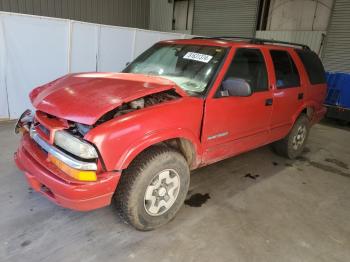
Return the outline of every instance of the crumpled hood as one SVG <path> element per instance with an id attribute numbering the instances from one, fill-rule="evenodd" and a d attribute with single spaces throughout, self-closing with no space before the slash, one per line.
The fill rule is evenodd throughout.
<path id="1" fill-rule="evenodd" d="M 110 111 L 124 103 L 152 94 L 171 89 L 175 89 L 177 93 L 184 96 L 185 92 L 178 88 L 174 82 L 160 77 L 126 73 L 82 73 L 80 74 L 73 74 L 67 75 L 52 82 L 34 89 L 30 94 L 30 98 L 33 105 L 36 109 L 61 118 L 84 124 L 91 125 L 106 113 Z"/>

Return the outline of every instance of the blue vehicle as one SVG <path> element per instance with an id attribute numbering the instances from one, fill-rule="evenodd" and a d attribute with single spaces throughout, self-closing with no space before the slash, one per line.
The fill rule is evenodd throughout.
<path id="1" fill-rule="evenodd" d="M 350 74 L 344 73 L 332 73 L 328 72 L 326 75 L 327 79 L 327 83 L 328 89 L 327 96 L 325 101 L 325 105 L 327 108 L 327 112 L 326 117 L 339 120 L 346 124 L 350 122 Z"/>

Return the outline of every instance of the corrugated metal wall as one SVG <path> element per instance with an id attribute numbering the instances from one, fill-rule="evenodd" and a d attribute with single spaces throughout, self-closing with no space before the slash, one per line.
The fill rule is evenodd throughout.
<path id="1" fill-rule="evenodd" d="M 150 0 L 150 18 L 149 29 L 151 30 L 164 31 L 171 32 L 172 30 L 173 7 L 174 4 L 173 1 L 169 3 L 169 0 Z"/>
<path id="2" fill-rule="evenodd" d="M 215 0 L 217 1 L 209 0 L 195 0 L 193 24 L 193 34 L 198 35 L 206 35 L 210 36 L 217 35 L 226 35 L 245 36 L 250 37 L 255 35 L 256 19 L 258 4 L 258 0 Z"/>
<path id="3" fill-rule="evenodd" d="M 327 35 L 326 42 L 323 54 L 323 62 L 327 71 L 337 71 L 350 73 L 350 10 L 350 0 L 336 0 L 335 3 L 334 8 L 332 13 Z"/>
<path id="4" fill-rule="evenodd" d="M 323 38 L 326 33 L 326 31 L 256 31 L 256 37 L 260 38 L 278 40 L 297 43 L 304 44 L 308 45 L 312 50 L 319 54 L 321 53 L 321 45 Z"/>
<path id="5" fill-rule="evenodd" d="M 301 31 L 326 31 L 331 13 L 332 8 L 334 0 L 271 0 L 270 4 L 268 21 L 266 30 L 275 31 L 288 31 L 292 30 Z"/>
<path id="6" fill-rule="evenodd" d="M 148 28 L 149 22 L 149 10 L 150 0 L 0 0 L 0 11 L 12 12 L 62 18 L 104 24 L 124 26 L 140 28 Z"/>

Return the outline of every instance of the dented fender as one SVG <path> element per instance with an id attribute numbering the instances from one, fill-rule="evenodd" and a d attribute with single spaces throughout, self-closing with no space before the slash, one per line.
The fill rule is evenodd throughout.
<path id="1" fill-rule="evenodd" d="M 200 130 L 202 118 L 203 104 L 204 102 L 202 98 L 192 97 L 183 97 L 175 100 L 166 102 L 131 112 L 127 114 L 119 116 L 99 125 L 88 132 L 84 138 L 94 144 L 97 148 L 103 160 L 107 170 L 120 170 L 125 169 L 138 154 L 150 146 L 169 139 L 176 138 L 184 138 L 190 141 L 195 148 L 197 157 L 196 162 L 202 153 L 200 141 Z"/>

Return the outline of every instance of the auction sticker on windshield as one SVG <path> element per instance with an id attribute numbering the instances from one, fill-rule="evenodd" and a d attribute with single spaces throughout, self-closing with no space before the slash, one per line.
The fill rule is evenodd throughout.
<path id="1" fill-rule="evenodd" d="M 193 60 L 201 62 L 208 63 L 213 57 L 209 55 L 203 54 L 192 52 L 187 52 L 185 56 L 182 58 L 186 59 Z"/>

